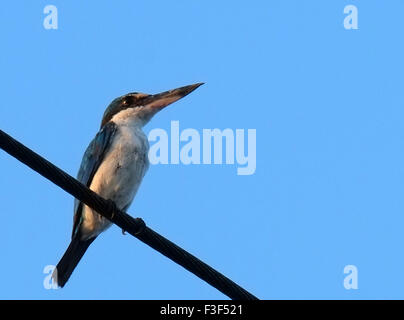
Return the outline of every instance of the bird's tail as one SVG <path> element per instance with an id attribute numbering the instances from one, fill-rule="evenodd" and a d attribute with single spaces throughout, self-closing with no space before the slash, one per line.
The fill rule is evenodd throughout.
<path id="1" fill-rule="evenodd" d="M 79 262 L 91 243 L 95 240 L 95 237 L 87 240 L 81 241 L 78 236 L 73 237 L 69 246 L 61 259 L 57 265 L 53 273 L 52 277 L 57 283 L 59 287 L 64 287 L 69 278 Z"/>

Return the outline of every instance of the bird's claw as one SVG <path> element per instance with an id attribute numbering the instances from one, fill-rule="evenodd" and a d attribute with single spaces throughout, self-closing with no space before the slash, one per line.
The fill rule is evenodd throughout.
<path id="1" fill-rule="evenodd" d="M 122 231 L 122 235 L 126 235 L 126 232 L 123 228 Z"/>

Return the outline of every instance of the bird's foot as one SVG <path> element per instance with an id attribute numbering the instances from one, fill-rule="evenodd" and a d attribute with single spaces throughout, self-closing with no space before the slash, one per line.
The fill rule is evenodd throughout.
<path id="1" fill-rule="evenodd" d="M 126 231 L 123 229 L 122 230 L 122 235 L 127 235 Z"/>

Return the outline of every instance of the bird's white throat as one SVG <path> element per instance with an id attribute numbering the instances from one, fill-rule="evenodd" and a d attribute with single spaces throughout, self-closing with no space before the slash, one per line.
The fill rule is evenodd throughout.
<path id="1" fill-rule="evenodd" d="M 146 111 L 143 107 L 140 107 L 136 108 L 130 108 L 122 110 L 113 116 L 111 120 L 112 121 L 119 126 L 123 125 L 124 126 L 140 127 L 141 128 L 150 120 L 151 116 L 150 114 L 150 117 L 145 117 L 146 113 Z"/>

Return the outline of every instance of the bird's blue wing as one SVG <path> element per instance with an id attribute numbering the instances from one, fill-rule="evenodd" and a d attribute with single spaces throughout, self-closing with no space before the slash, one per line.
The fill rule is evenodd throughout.
<path id="1" fill-rule="evenodd" d="M 116 124 L 114 122 L 110 121 L 97 133 L 96 137 L 92 140 L 87 149 L 83 157 L 82 161 L 77 177 L 79 181 L 88 187 L 90 187 L 93 178 L 100 165 L 103 160 L 107 150 L 111 143 L 116 132 L 117 128 Z M 75 199 L 74 208 L 74 213 L 72 237 L 76 234 L 78 230 L 81 223 L 82 204 L 79 200 Z"/>

